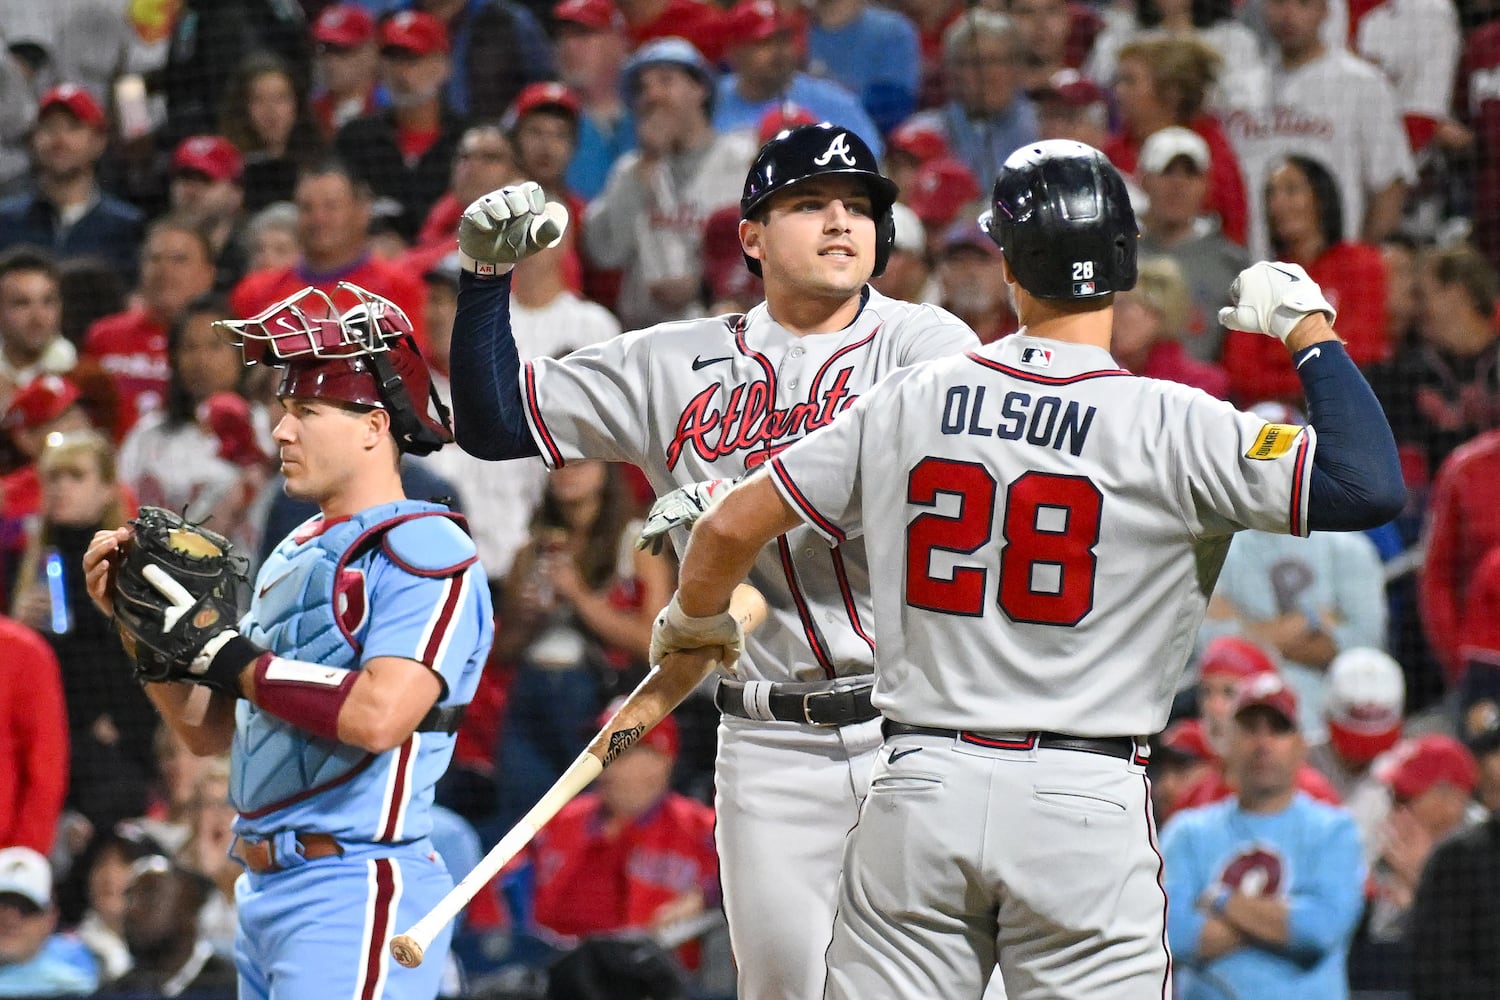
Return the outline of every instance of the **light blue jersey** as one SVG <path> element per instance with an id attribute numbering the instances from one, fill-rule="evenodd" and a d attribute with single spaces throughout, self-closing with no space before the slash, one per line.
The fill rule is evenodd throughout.
<path id="1" fill-rule="evenodd" d="M 1273 997 L 1277 1000 L 1340 1000 L 1349 996 L 1345 970 L 1348 948 L 1362 910 L 1365 869 L 1357 827 L 1346 810 L 1315 801 L 1299 791 L 1288 808 L 1277 814 L 1245 813 L 1233 799 L 1174 815 L 1162 835 L 1168 908 L 1168 937 L 1177 968 L 1178 1000 L 1220 1000 L 1224 997 Z M 1281 949 L 1251 944 L 1209 961 L 1200 961 L 1196 950 L 1207 917 L 1196 902 L 1221 887 L 1284 899 L 1288 905 L 1288 944 Z"/>

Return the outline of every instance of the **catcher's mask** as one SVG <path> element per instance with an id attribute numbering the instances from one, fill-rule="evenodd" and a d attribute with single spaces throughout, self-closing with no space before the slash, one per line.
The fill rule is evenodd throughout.
<path id="1" fill-rule="evenodd" d="M 415 341 L 412 324 L 402 309 L 387 299 L 348 282 L 339 282 L 332 295 L 311 286 L 245 320 L 218 321 L 242 351 L 246 365 L 262 363 L 284 368 L 277 396 L 324 399 L 383 409 L 390 414 L 392 433 L 401 451 L 419 455 L 431 453 L 454 439 L 448 411 L 434 389 L 431 377 Z M 353 304 L 342 310 L 337 303 L 352 298 Z"/>

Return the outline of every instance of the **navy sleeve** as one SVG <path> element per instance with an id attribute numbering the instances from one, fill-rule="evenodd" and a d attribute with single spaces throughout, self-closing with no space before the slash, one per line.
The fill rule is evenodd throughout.
<path id="1" fill-rule="evenodd" d="M 509 274 L 497 279 L 479 279 L 466 272 L 460 276 L 460 289 L 450 351 L 450 369 L 457 444 L 471 455 L 488 460 L 502 460 L 541 455 L 523 415 L 521 364 L 510 325 L 509 306 L 511 279 Z"/>
<path id="2" fill-rule="evenodd" d="M 1318 434 L 1307 509 L 1310 530 L 1354 531 L 1379 527 L 1396 517 L 1405 505 L 1406 493 L 1394 437 L 1378 400 L 1340 342 L 1324 341 L 1300 351 L 1293 360 L 1305 391 L 1309 421 Z"/>

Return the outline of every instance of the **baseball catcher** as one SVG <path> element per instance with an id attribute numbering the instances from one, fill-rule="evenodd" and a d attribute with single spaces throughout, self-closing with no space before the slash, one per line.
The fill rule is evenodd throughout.
<path id="1" fill-rule="evenodd" d="M 238 694 L 238 679 L 232 674 L 217 676 L 208 668 L 212 658 L 200 656 L 217 636 L 234 628 L 247 601 L 247 564 L 226 538 L 163 508 L 143 506 L 132 523 L 135 532 L 118 559 L 112 587 L 115 620 L 126 649 L 136 661 L 137 678 L 143 682 L 190 681 Z"/>

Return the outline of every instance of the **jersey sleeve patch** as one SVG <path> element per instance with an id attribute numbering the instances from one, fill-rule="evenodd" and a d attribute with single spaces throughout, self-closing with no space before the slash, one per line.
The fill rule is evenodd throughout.
<path id="1" fill-rule="evenodd" d="M 412 518 L 397 525 L 386 532 L 382 542 L 385 553 L 400 568 L 414 575 L 428 577 L 447 577 L 462 571 L 477 560 L 477 550 L 472 539 L 448 516 L 435 515 Z"/>
<path id="2" fill-rule="evenodd" d="M 1273 423 L 1268 423 L 1259 431 L 1245 455 L 1247 459 L 1269 461 L 1277 459 L 1288 453 L 1303 430 L 1301 426 Z"/>

